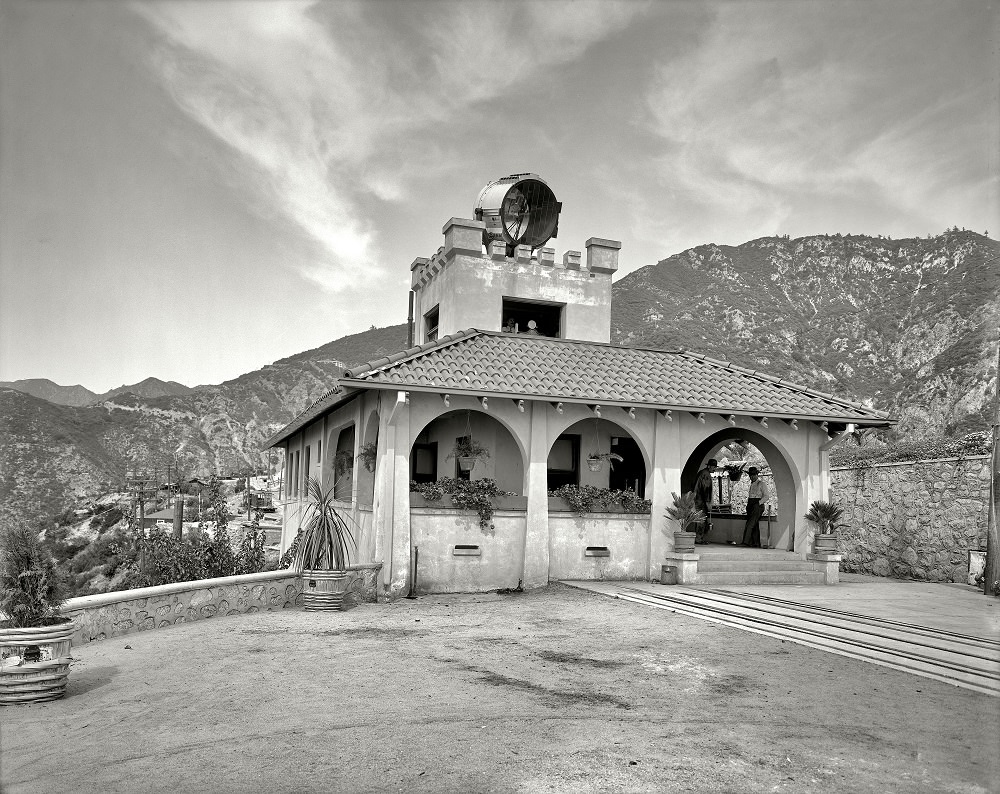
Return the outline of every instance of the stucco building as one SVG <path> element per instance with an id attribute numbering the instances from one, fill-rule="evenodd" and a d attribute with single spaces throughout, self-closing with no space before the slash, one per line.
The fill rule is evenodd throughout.
<path id="1" fill-rule="evenodd" d="M 618 265 L 619 242 L 591 237 L 581 251 L 567 251 L 558 261 L 552 248 L 507 247 L 502 240 L 489 240 L 482 221 L 453 218 L 443 228 L 444 244 L 433 257 L 413 261 L 414 347 L 346 371 L 327 393 L 268 442 L 285 451 L 283 548 L 293 541 L 302 511 L 306 477 L 315 477 L 335 492 L 358 526 L 357 561 L 382 563 L 382 582 L 388 595 L 407 594 L 416 572 L 419 593 L 541 586 L 558 579 L 658 579 L 664 562 L 675 564 L 682 583 L 699 581 L 699 554 L 674 554 L 673 525 L 664 515 L 673 493 L 690 490 L 698 470 L 725 445 L 741 440 L 763 453 L 772 472 L 779 508 L 769 535 L 775 551 L 815 569 L 821 581 L 836 582 L 837 560 L 811 556 L 810 529 L 803 516 L 812 500 L 828 498 L 828 448 L 847 431 L 892 423 L 886 414 L 743 367 L 690 352 L 640 349 L 610 345 L 611 282 Z M 410 491 L 411 480 L 432 481 L 442 477 L 494 478 L 501 489 L 516 495 L 499 501 L 490 529 L 481 527 L 477 514 L 453 509 L 447 496 L 435 504 Z M 650 513 L 573 513 L 548 493 L 563 483 L 629 490 L 652 502 Z M 470 436 L 491 451 L 467 474 L 451 454 L 457 440 Z M 357 461 L 365 444 L 375 451 L 373 472 Z M 715 540 L 733 539 L 725 521 L 718 521 Z M 597 472 L 586 461 L 591 452 L 605 456 Z"/>

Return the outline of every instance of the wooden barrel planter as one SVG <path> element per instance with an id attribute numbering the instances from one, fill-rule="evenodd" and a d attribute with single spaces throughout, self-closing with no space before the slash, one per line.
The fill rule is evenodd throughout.
<path id="1" fill-rule="evenodd" d="M 343 609 L 349 571 L 307 570 L 302 572 L 303 588 L 303 608 L 307 611 L 338 611 Z"/>
<path id="2" fill-rule="evenodd" d="M 696 533 L 692 532 L 674 532 L 674 551 L 678 553 L 693 553 L 695 550 L 695 545 Z"/>
<path id="3" fill-rule="evenodd" d="M 0 705 L 44 702 L 64 697 L 69 672 L 71 639 L 76 628 L 72 619 L 62 623 L 41 627 L 0 629 Z"/>
<path id="4" fill-rule="evenodd" d="M 814 541 L 814 552 L 817 554 L 834 554 L 838 553 L 837 538 L 837 534 L 816 534 Z"/>

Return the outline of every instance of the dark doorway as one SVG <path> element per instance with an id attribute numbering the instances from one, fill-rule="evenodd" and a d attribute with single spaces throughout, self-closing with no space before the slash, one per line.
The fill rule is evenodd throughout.
<path id="1" fill-rule="evenodd" d="M 632 490 L 641 498 L 645 498 L 645 481 L 646 475 L 644 461 L 640 450 L 635 440 L 630 437 L 611 437 L 611 452 L 623 457 L 623 461 L 612 461 L 612 467 L 609 473 L 609 488 L 615 490 Z"/>
<path id="2" fill-rule="evenodd" d="M 549 489 L 555 489 L 565 485 L 579 485 L 580 436 L 573 434 L 563 434 L 556 439 L 548 455 L 547 472 L 547 484 Z"/>

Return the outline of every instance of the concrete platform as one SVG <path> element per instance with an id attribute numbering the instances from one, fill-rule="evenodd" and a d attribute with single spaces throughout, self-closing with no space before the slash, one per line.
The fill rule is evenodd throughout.
<path id="1" fill-rule="evenodd" d="M 718 587 L 670 585 L 645 582 L 568 582 L 564 583 L 650 608 L 660 609 L 807 646 L 1000 697 L 1000 602 L 968 586 L 879 580 L 872 577 L 857 577 L 835 588 L 824 585 L 726 585 Z"/>
<path id="2" fill-rule="evenodd" d="M 808 605 L 813 605 L 892 620 L 990 639 L 1000 639 L 1000 599 L 986 596 L 972 586 L 961 584 L 914 582 L 842 573 L 840 583 L 835 586 L 815 585 L 754 585 L 726 586 L 739 592 L 761 595 Z M 655 593 L 680 587 L 647 582 L 629 582 L 629 586 L 648 590 Z M 566 582 L 571 585 L 587 588 L 588 582 Z M 610 582 L 595 583 L 601 586 L 615 584 Z M 688 589 L 699 590 L 700 585 Z"/>

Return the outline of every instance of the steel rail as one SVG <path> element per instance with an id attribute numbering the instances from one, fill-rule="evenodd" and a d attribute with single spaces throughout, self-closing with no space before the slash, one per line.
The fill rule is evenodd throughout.
<path id="1" fill-rule="evenodd" d="M 615 593 L 617 597 L 637 603 L 664 609 L 781 639 L 785 639 L 799 644 L 931 678 L 995 696 L 1000 696 L 1000 678 L 973 667 L 935 659 L 922 655 L 880 646 L 867 641 L 845 637 L 831 637 L 813 629 L 802 627 L 791 627 L 763 617 L 734 614 L 710 604 L 699 605 L 665 596 L 649 594 L 634 589 L 632 594 L 619 591 Z M 890 658 L 878 658 L 878 654 Z"/>
<path id="2" fill-rule="evenodd" d="M 895 625 L 926 633 L 954 638 L 958 641 L 966 641 L 1000 648 L 1000 640 L 954 632 L 932 627 L 892 620 L 891 619 L 840 610 L 776 598 L 760 594 L 718 589 L 706 589 L 693 592 L 710 592 L 721 594 L 737 595 L 744 598 L 771 603 L 787 605 L 828 614 L 841 615 L 851 619 L 861 619 L 886 625 Z"/>

